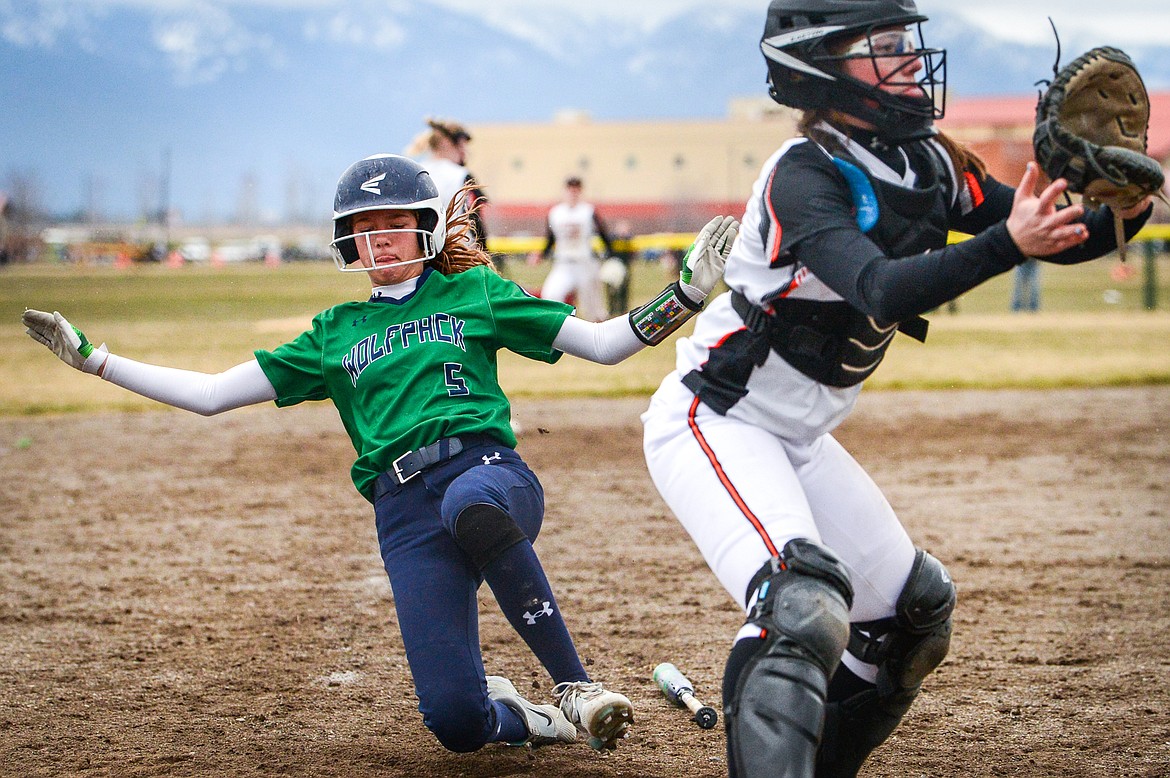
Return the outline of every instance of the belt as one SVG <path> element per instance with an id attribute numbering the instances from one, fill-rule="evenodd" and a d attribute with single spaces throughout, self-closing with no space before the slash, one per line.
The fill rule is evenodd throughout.
<path id="1" fill-rule="evenodd" d="M 496 441 L 490 435 L 472 434 L 459 437 L 442 438 L 430 444 L 405 453 L 394 460 L 391 469 L 379 476 L 375 485 L 376 498 L 399 485 L 404 484 L 425 469 L 435 464 L 449 459 L 461 453 L 464 449 Z"/>
<path id="2" fill-rule="evenodd" d="M 430 444 L 408 452 L 395 459 L 388 474 L 396 478 L 399 483 L 405 483 L 427 467 L 440 461 L 445 460 L 460 453 L 463 449 L 463 442 L 457 437 L 441 439 Z"/>

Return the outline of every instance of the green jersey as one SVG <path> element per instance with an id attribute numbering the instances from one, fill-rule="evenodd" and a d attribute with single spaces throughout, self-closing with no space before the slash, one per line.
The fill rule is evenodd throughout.
<path id="1" fill-rule="evenodd" d="M 276 404 L 282 408 L 305 401 L 330 399 L 335 405 L 358 456 L 350 472 L 357 490 L 372 502 L 375 481 L 400 455 L 445 437 L 474 433 L 487 434 L 512 447 L 517 443 L 510 425 L 510 405 L 498 383 L 496 354 L 502 347 L 526 357 L 552 363 L 562 355 L 551 345 L 572 308 L 564 303 L 536 298 L 483 265 L 448 276 L 427 268 L 414 294 L 400 301 L 383 298 L 339 304 L 315 316 L 310 330 L 272 351 L 257 350 L 254 355 L 277 392 Z"/>

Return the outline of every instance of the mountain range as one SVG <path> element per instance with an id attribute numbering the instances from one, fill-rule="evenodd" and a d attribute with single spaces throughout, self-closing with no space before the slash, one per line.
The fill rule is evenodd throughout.
<path id="1" fill-rule="evenodd" d="M 242 217 L 267 220 L 327 218 L 335 178 L 350 162 L 374 151 L 402 151 L 429 116 L 454 117 L 466 123 L 548 122 L 562 109 L 584 110 L 595 120 L 706 118 L 724 116 L 730 98 L 764 93 L 765 68 L 758 47 L 762 14 L 732 9 L 694 10 L 650 29 L 546 10 L 528 14 L 521 25 L 490 25 L 483 18 L 420 2 L 360 0 L 326 8 L 310 3 L 289 8 L 246 6 L 180 11 L 131 6 L 53 17 L 50 3 L 34 4 L 39 14 L 0 5 L 0 190 L 14 191 L 50 215 L 126 219 L 168 208 L 190 223 Z M 951 15 L 935 13 L 926 28 L 928 45 L 948 48 L 949 97 L 1032 93 L 1038 80 L 1051 76 L 1057 47 L 1014 44 L 989 36 Z M 1170 46 L 1129 48 L 1152 89 L 1170 89 Z M 1102 40 L 1064 40 L 1064 62 L 1088 46 L 1110 43 Z"/>

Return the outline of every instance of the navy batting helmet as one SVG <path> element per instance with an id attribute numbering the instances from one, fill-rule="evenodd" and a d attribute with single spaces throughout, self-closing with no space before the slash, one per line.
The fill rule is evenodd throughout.
<path id="1" fill-rule="evenodd" d="M 445 208 L 436 186 L 426 169 L 410 158 L 391 154 L 375 154 L 351 165 L 342 175 L 337 185 L 333 213 L 334 233 L 331 245 L 336 263 L 341 270 L 365 271 L 371 269 L 365 266 L 351 267 L 359 259 L 355 242 L 360 236 L 353 234 L 350 217 L 363 212 L 386 209 L 414 210 L 418 215 L 418 235 L 423 256 L 415 262 L 424 262 L 437 256 L 444 247 L 446 235 Z"/>

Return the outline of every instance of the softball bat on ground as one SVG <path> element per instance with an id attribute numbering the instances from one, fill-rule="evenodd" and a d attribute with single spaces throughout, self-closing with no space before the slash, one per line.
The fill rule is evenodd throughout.
<path id="1" fill-rule="evenodd" d="M 708 729 L 714 727 L 718 719 L 717 712 L 711 707 L 705 705 L 696 698 L 692 684 L 674 664 L 663 662 L 654 669 L 652 678 L 667 699 L 678 706 L 688 708 L 693 715 L 693 719 L 701 728 Z"/>

